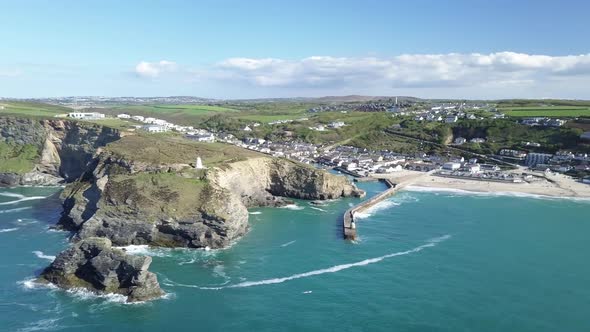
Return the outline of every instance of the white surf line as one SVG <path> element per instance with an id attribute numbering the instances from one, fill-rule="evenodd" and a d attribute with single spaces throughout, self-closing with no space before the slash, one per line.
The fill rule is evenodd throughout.
<path id="1" fill-rule="evenodd" d="M 0 229 L 0 233 L 3 233 L 15 231 L 19 229 L 20 228 L 9 228 L 7 229 Z"/>
<path id="2" fill-rule="evenodd" d="M 57 256 L 46 255 L 41 251 L 33 251 L 32 253 L 36 255 L 38 258 L 45 259 L 50 261 L 54 261 L 56 257 Z"/>
<path id="3" fill-rule="evenodd" d="M 294 240 L 289 242 L 288 242 L 281 245 L 281 247 L 286 247 L 296 242 L 296 240 Z"/>
<path id="4" fill-rule="evenodd" d="M 6 213 L 19 212 L 24 210 L 31 209 L 31 207 L 22 207 L 18 208 L 4 210 L 0 210 L 0 214 Z"/>
<path id="5" fill-rule="evenodd" d="M 348 264 L 337 265 L 329 268 L 321 269 L 293 275 L 286 277 L 269 279 L 257 281 L 248 281 L 226 286 L 218 287 L 204 287 L 196 285 L 191 285 L 174 283 L 174 286 L 183 287 L 196 288 L 204 290 L 219 290 L 229 288 L 239 288 L 282 283 L 288 281 L 329 273 L 333 273 L 352 268 L 377 263 L 385 259 L 415 253 L 427 248 L 436 246 L 437 244 L 450 238 L 452 236 L 447 234 L 443 236 L 429 240 L 427 243 L 406 251 L 397 252 Z"/>
<path id="6" fill-rule="evenodd" d="M 0 206 L 5 205 L 11 205 L 19 203 L 25 201 L 34 200 L 38 200 L 48 198 L 44 196 L 32 196 L 30 197 L 26 197 L 18 199 L 14 201 L 4 202 L 0 203 Z"/>
<path id="7" fill-rule="evenodd" d="M 326 212 L 326 210 L 316 207 L 311 206 L 310 208 L 316 210 L 324 212 Z"/>
<path id="8" fill-rule="evenodd" d="M 20 198 L 18 199 L 25 198 L 25 196 L 21 194 L 6 192 L 0 192 L 0 196 L 10 197 L 15 198 Z"/>

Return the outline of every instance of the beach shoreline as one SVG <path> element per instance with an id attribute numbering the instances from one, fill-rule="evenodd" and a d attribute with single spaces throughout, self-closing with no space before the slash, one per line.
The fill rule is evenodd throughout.
<path id="1" fill-rule="evenodd" d="M 590 200 L 590 185 L 575 181 L 571 177 L 560 174 L 553 174 L 535 173 L 536 178 L 532 181 L 521 183 L 509 183 L 453 178 L 436 176 L 429 173 L 406 170 L 390 174 L 379 174 L 374 177 L 387 178 L 397 183 L 409 191 L 449 191 L 479 194 L 493 194 L 511 196 L 533 196 L 551 198 L 559 198 L 586 199 Z"/>

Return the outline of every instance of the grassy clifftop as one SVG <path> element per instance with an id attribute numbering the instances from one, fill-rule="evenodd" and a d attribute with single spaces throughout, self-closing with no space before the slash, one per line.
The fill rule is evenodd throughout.
<path id="1" fill-rule="evenodd" d="M 197 157 L 201 157 L 205 166 L 209 167 L 246 159 L 265 156 L 259 153 L 239 148 L 231 145 L 219 143 L 201 143 L 189 141 L 181 137 L 168 135 L 140 135 L 128 136 L 121 139 L 108 145 L 107 150 L 127 160 L 155 164 L 187 164 L 194 163 Z"/>

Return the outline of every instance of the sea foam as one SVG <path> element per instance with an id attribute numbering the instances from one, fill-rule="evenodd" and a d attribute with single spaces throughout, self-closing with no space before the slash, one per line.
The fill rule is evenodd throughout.
<path id="1" fill-rule="evenodd" d="M 0 192 L 0 196 L 16 198 L 20 199 L 25 198 L 25 196 L 21 194 L 8 192 Z"/>
<path id="2" fill-rule="evenodd" d="M 32 253 L 36 255 L 38 258 L 45 259 L 50 261 L 54 261 L 56 257 L 56 256 L 49 255 L 45 255 L 42 251 L 33 251 Z"/>
<path id="3" fill-rule="evenodd" d="M 268 279 L 257 281 L 246 281 L 230 285 L 218 287 L 206 287 L 195 285 L 190 285 L 170 282 L 169 285 L 172 286 L 196 288 L 206 290 L 217 290 L 231 288 L 240 288 L 283 283 L 287 281 L 315 276 L 330 273 L 334 273 L 348 269 L 377 263 L 389 258 L 411 254 L 419 252 L 427 248 L 433 247 L 450 238 L 450 235 L 445 235 L 440 237 L 434 238 L 429 240 L 424 244 L 408 250 L 393 253 L 352 263 L 338 265 L 326 268 L 293 275 L 286 277 Z"/>
<path id="4" fill-rule="evenodd" d="M 286 247 L 296 242 L 296 240 L 292 240 L 294 241 L 290 241 L 281 245 L 281 247 Z"/>
<path id="5" fill-rule="evenodd" d="M 8 228 L 4 229 L 0 229 L 0 233 L 12 232 L 17 230 L 20 228 Z"/>
<path id="6" fill-rule="evenodd" d="M 287 205 L 281 207 L 281 208 L 293 210 L 302 210 L 305 208 L 296 204 L 289 204 Z"/>
<path id="7" fill-rule="evenodd" d="M 23 197 L 13 201 L 6 202 L 2 202 L 1 201 L 0 206 L 9 205 L 13 205 L 21 202 L 33 200 L 38 200 L 48 198 L 45 196 L 33 196 L 29 197 Z"/>
<path id="8" fill-rule="evenodd" d="M 355 218 L 360 219 L 367 218 L 380 211 L 385 210 L 386 210 L 395 206 L 399 206 L 401 204 L 390 199 L 388 199 L 380 202 L 368 208 L 362 212 L 359 212 L 355 213 Z"/>
<path id="9" fill-rule="evenodd" d="M 161 248 L 154 248 L 147 245 L 127 245 L 129 246 L 117 247 L 117 248 L 125 250 L 128 254 L 133 255 L 138 255 L 158 257 L 166 257 L 170 256 L 173 249 Z"/>
<path id="10" fill-rule="evenodd" d="M 6 213 L 10 213 L 19 212 L 24 210 L 31 209 L 31 207 L 19 207 L 21 208 L 16 208 L 4 210 L 0 210 L 0 214 Z"/>

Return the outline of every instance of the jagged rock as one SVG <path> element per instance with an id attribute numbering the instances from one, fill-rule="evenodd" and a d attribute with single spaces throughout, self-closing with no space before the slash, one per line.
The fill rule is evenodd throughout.
<path id="1" fill-rule="evenodd" d="M 156 275 L 148 271 L 152 258 L 147 256 L 134 256 L 126 254 L 123 250 L 112 247 L 111 241 L 105 238 L 88 238 L 81 241 L 59 254 L 49 267 L 42 272 L 39 280 L 49 282 L 63 289 L 84 288 L 97 293 L 112 293 L 127 296 L 127 300 L 130 302 L 151 300 L 160 297 L 164 294 L 158 283 Z"/>

